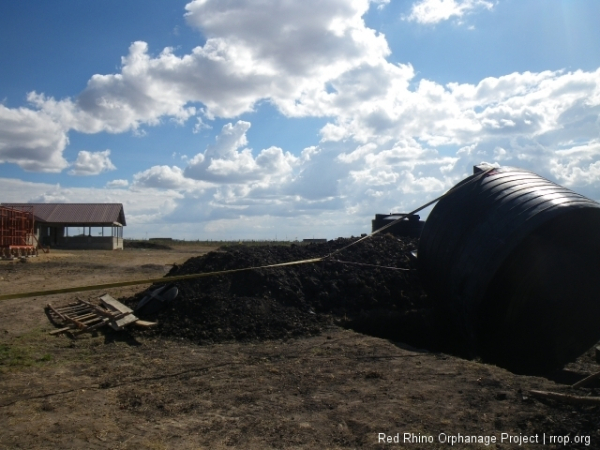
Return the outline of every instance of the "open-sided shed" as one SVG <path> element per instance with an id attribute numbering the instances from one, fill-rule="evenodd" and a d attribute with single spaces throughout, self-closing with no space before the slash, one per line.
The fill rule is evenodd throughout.
<path id="1" fill-rule="evenodd" d="M 126 224 L 122 203 L 28 203 L 24 204 L 10 203 L 4 203 L 1 205 L 17 209 L 33 207 L 34 223 L 34 234 L 40 244 L 46 247 L 78 249 L 123 249 L 123 228 Z"/>

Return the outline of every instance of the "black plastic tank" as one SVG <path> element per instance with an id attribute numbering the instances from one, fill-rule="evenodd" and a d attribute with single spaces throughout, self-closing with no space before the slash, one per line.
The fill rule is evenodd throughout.
<path id="1" fill-rule="evenodd" d="M 450 325 L 454 337 L 460 337 L 460 342 L 485 360 L 518 372 L 539 373 L 562 366 L 585 352 L 600 338 L 600 204 L 526 170 L 506 167 L 496 168 L 483 165 L 475 167 L 475 174 L 460 183 L 438 202 L 428 217 L 421 235 L 418 251 L 418 268 L 426 290 Z"/>

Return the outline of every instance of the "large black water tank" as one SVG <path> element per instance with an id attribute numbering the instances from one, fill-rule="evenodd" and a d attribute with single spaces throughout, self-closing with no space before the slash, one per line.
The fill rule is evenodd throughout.
<path id="1" fill-rule="evenodd" d="M 479 166 L 475 171 L 492 170 L 482 175 L 477 173 L 463 181 L 438 202 L 430 214 L 421 235 L 418 253 L 418 267 L 427 291 L 452 323 L 454 332 L 462 336 L 464 342 L 486 360 L 519 372 L 540 372 L 563 365 L 583 353 L 600 338 L 600 204 L 526 170 L 505 167 L 493 169 Z"/>

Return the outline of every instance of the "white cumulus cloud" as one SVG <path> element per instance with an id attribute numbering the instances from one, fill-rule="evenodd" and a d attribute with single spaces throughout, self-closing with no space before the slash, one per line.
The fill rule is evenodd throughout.
<path id="1" fill-rule="evenodd" d="M 251 149 L 244 147 L 248 143 L 246 133 L 251 126 L 250 122 L 238 121 L 235 125 L 230 123 L 223 126 L 221 132 L 216 138 L 216 144 L 208 146 L 204 153 L 200 153 L 193 157 L 184 171 L 184 175 L 189 178 L 217 183 L 238 183 L 267 181 L 274 178 L 279 178 L 291 172 L 293 166 L 299 159 L 288 152 L 284 153 L 281 148 L 273 147 L 261 150 L 255 158 Z"/>
<path id="2" fill-rule="evenodd" d="M 158 126 L 164 117 L 183 122 L 196 115 L 205 117 L 196 117 L 196 131 L 208 126 L 205 121 L 218 117 L 232 118 L 253 110 L 257 102 L 267 99 L 288 116 L 325 115 L 329 112 L 319 110 L 328 95 L 326 85 L 328 81 L 365 64 L 379 64 L 390 52 L 384 36 L 365 26 L 362 17 L 371 4 L 368 0 L 336 0 L 293 2 L 280 0 L 265 4 L 256 4 L 255 0 L 224 2 L 213 0 L 191 1 L 186 7 L 186 19 L 191 26 L 198 28 L 207 39 L 204 45 L 195 47 L 189 54 L 177 55 L 172 48 L 165 48 L 157 56 L 150 53 L 147 43 L 140 41 L 131 44 L 128 54 L 122 58 L 120 72 L 112 74 L 94 74 L 89 80 L 85 89 L 73 98 L 57 99 L 35 92 L 28 93 L 29 108 L 12 109 L 2 106 L 0 113 L 0 161 L 13 162 L 29 171 L 60 171 L 68 165 L 62 156 L 70 130 L 86 133 L 134 131 L 139 134 L 141 125 Z M 386 1 L 376 0 L 378 6 L 384 5 Z"/>
<path id="3" fill-rule="evenodd" d="M 0 104 L 0 163 L 15 163 L 26 171 L 59 172 L 68 166 L 68 162 L 63 158 L 62 153 L 69 141 L 66 132 L 66 128 L 45 112 L 27 108 L 20 108 L 12 109 Z"/>
<path id="4" fill-rule="evenodd" d="M 83 150 L 79 152 L 76 161 L 72 164 L 72 168 L 68 173 L 72 175 L 82 176 L 97 175 L 106 171 L 115 170 L 116 168 L 111 161 L 109 156 L 111 152 L 108 150 L 97 152 L 92 152 Z"/>
<path id="5" fill-rule="evenodd" d="M 129 184 L 128 180 L 122 179 L 116 179 L 109 181 L 106 185 L 106 187 L 111 188 L 125 188 L 129 186 Z"/>
<path id="6" fill-rule="evenodd" d="M 407 20 L 414 21 L 425 24 L 435 24 L 455 17 L 460 18 L 465 15 L 481 9 L 492 9 L 494 5 L 493 2 L 485 0 L 422 0 L 413 4 L 410 13 L 407 17 Z"/>
<path id="7" fill-rule="evenodd" d="M 138 173 L 133 176 L 133 187 L 140 187 L 164 189 L 184 189 L 192 187 L 192 182 L 183 175 L 183 170 L 176 166 L 154 166 L 144 171 Z"/>

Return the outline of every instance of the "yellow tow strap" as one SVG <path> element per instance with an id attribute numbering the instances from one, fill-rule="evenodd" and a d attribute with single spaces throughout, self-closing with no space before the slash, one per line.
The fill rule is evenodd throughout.
<path id="1" fill-rule="evenodd" d="M 274 264 L 270 265 L 226 270 L 221 271 L 174 276 L 133 280 L 84 286 L 27 292 L 0 295 L 0 301 L 5 300 L 30 297 L 39 296 L 96 290 L 118 287 L 131 286 L 152 283 L 168 283 L 176 281 L 205 277 L 223 275 L 239 272 L 260 269 L 274 268 L 288 266 L 312 263 L 320 262 L 328 256 L 324 257 Z"/>

